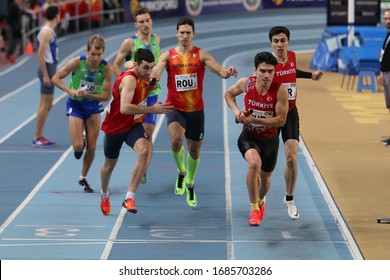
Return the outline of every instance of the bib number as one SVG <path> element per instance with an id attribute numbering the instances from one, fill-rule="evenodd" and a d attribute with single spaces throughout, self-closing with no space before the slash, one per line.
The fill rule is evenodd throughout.
<path id="1" fill-rule="evenodd" d="M 288 92 L 288 99 L 291 100 L 295 100 L 296 98 L 296 94 L 297 96 L 296 91 L 297 93 L 296 88 L 296 83 L 283 83 L 283 85 L 287 88 Z"/>
<path id="2" fill-rule="evenodd" d="M 192 90 L 196 90 L 198 87 L 197 82 L 198 82 L 197 78 L 197 74 L 183 74 L 181 75 L 176 75 L 175 78 L 176 86 L 176 90 L 179 92 Z"/>
<path id="3" fill-rule="evenodd" d="M 89 93 L 93 93 L 97 91 L 99 89 L 99 85 L 95 83 L 82 80 L 80 83 L 80 88 Z"/>

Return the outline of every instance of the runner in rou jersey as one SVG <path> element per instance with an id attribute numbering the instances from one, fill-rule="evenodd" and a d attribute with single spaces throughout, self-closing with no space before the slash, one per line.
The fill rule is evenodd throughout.
<path id="1" fill-rule="evenodd" d="M 284 170 L 284 174 L 286 186 L 286 194 L 283 200 L 287 208 L 288 214 L 291 219 L 299 219 L 299 213 L 295 204 L 293 197 L 296 181 L 298 169 L 297 159 L 297 155 L 299 144 L 299 119 L 298 110 L 296 105 L 297 95 L 296 78 L 305 78 L 317 81 L 321 79 L 323 73 L 320 71 L 316 71 L 312 73 L 299 70 L 297 67 L 296 56 L 294 52 L 288 50 L 290 39 L 290 31 L 285 26 L 275 26 L 269 30 L 269 37 L 273 50 L 273 54 L 277 59 L 278 62 L 275 68 L 275 75 L 274 80 L 281 82 L 288 89 L 289 109 L 286 122 L 284 126 L 280 128 L 285 149 L 286 165 Z"/>
<path id="2" fill-rule="evenodd" d="M 122 71 L 122 65 L 124 61 L 134 61 L 134 53 L 140 48 L 148 49 L 152 52 L 155 58 L 156 64 L 161 53 L 160 46 L 160 37 L 156 34 L 152 34 L 152 30 L 153 22 L 149 11 L 146 7 L 142 7 L 134 12 L 134 24 L 137 32 L 130 37 L 123 41 L 115 59 L 113 66 L 115 75 L 119 76 Z M 153 141 L 152 137 L 156 122 L 156 114 L 147 114 L 146 120 L 143 123 L 146 132 L 150 141 L 150 145 L 152 146 Z M 156 89 L 149 93 L 147 100 L 147 105 L 152 106 L 157 102 L 158 96 L 162 91 L 161 87 L 159 83 Z M 146 183 L 146 174 L 142 177 L 141 183 Z"/>
<path id="3" fill-rule="evenodd" d="M 101 114 L 104 110 L 103 101 L 108 101 L 110 97 L 113 71 L 112 66 L 103 59 L 103 55 L 105 48 L 105 43 L 104 38 L 100 35 L 92 35 L 87 44 L 86 55 L 73 58 L 61 69 L 54 75 L 52 80 L 55 85 L 69 95 L 67 102 L 66 114 L 69 118 L 69 130 L 75 158 L 81 159 L 85 147 L 86 151 L 82 163 L 82 168 L 79 180 L 79 184 L 85 192 L 93 192 L 93 190 L 88 182 L 86 177 L 95 157 L 96 144 L 99 133 Z M 62 80 L 69 75 L 71 73 L 71 78 L 69 86 L 65 85 Z"/>
<path id="4" fill-rule="evenodd" d="M 149 84 L 149 79 L 152 69 L 155 64 L 152 52 L 146 49 L 140 49 L 135 52 L 135 65 L 132 69 L 122 73 L 116 80 L 113 87 L 113 97 L 108 107 L 106 116 L 101 128 L 105 134 L 104 139 L 104 152 L 105 158 L 104 163 L 101 169 L 101 198 L 100 207 L 104 216 L 110 214 L 110 197 L 109 182 L 113 171 L 117 163 L 122 145 L 125 143 L 135 151 L 137 158 L 131 173 L 131 180 L 124 200 L 122 205 L 128 212 L 135 213 L 138 211 L 135 205 L 135 194 L 150 162 L 151 146 L 147 135 L 142 124 L 148 113 L 159 114 L 165 114 L 171 112 L 173 107 L 169 104 L 165 103 L 157 102 L 151 106 L 147 106 L 147 97 L 150 91 L 156 88 L 155 84 L 152 88 Z"/>
<path id="5" fill-rule="evenodd" d="M 178 46 L 161 54 L 159 61 L 152 76 L 158 80 L 165 68 L 168 74 L 167 85 L 168 89 L 167 102 L 171 102 L 174 107 L 174 111 L 168 115 L 167 119 L 170 138 L 172 155 L 177 166 L 178 174 L 174 189 L 175 194 L 182 196 L 186 190 L 186 199 L 188 206 L 195 208 L 197 204 L 197 200 L 194 187 L 195 176 L 197 171 L 200 159 L 200 149 L 203 141 L 204 133 L 204 122 L 203 81 L 206 67 L 222 78 L 226 79 L 232 76 L 237 77 L 238 74 L 234 67 L 226 68 L 219 64 L 210 53 L 193 45 L 193 39 L 196 34 L 194 21 L 190 18 L 179 18 L 176 30 L 176 34 L 179 43 Z M 187 142 L 188 152 L 187 158 L 185 161 L 184 138 Z"/>
<path id="6" fill-rule="evenodd" d="M 270 52 L 261 52 L 256 55 L 254 59 L 254 65 L 255 69 L 254 76 L 246 77 L 240 79 L 225 92 L 225 99 L 228 105 L 233 111 L 236 123 L 243 123 L 243 128 L 238 140 L 238 146 L 243 158 L 248 162 L 248 169 L 246 177 L 246 181 L 249 197 L 251 210 L 248 222 L 249 226 L 259 226 L 265 215 L 265 197 L 271 185 L 271 176 L 276 164 L 279 145 L 278 128 L 284 124 L 288 110 L 288 94 L 287 89 L 278 82 L 274 80 L 275 67 L 277 63 L 276 59 Z M 236 103 L 236 97 L 244 93 L 244 107 L 242 111 Z"/>

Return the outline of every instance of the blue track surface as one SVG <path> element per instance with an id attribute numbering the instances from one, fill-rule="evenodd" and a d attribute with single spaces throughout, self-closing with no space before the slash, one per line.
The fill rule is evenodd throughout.
<path id="1" fill-rule="evenodd" d="M 246 165 L 236 146 L 236 140 L 241 129 L 225 106 L 223 98 L 224 89 L 234 83 L 234 78 L 224 81 L 207 71 L 205 81 L 206 131 L 196 183 L 198 206 L 194 211 L 186 205 L 185 198 L 174 196 L 173 188 L 176 178 L 176 170 L 169 148 L 169 141 L 164 118 L 160 117 L 154 145 L 154 153 L 148 173 L 148 183 L 139 187 L 136 197 L 139 212 L 135 215 L 125 212 L 121 206 L 135 158 L 131 149 L 125 146 L 111 180 L 111 214 L 105 218 L 100 212 L 100 183 L 99 168 L 103 162 L 102 135 L 98 139 L 97 154 L 88 178 L 96 193 L 84 194 L 77 183 L 82 162 L 74 160 L 68 133 L 68 121 L 65 115 L 65 95 L 57 89 L 55 96 L 56 104 L 50 113 L 45 131 L 58 145 L 51 149 L 38 149 L 31 146 L 40 85 L 36 77 L 37 62 L 35 57 L 24 56 L 14 65 L 0 71 L 0 212 L 0 259 L 89 260 L 107 259 L 116 260 L 228 260 L 266 259 L 271 260 L 343 260 L 362 259 L 361 254 L 319 177 L 302 141 L 298 156 L 299 171 L 295 198 L 301 217 L 294 221 L 289 218 L 282 200 L 285 190 L 283 174 L 284 158 L 282 145 L 276 169 L 272 177 L 272 186 L 267 198 L 267 214 L 259 229 L 247 226 L 249 212 L 248 197 L 245 183 Z M 294 10 L 240 15 L 196 18 L 196 35 L 194 44 L 211 52 L 218 61 L 228 66 L 233 65 L 238 69 L 240 77 L 252 74 L 252 57 L 260 50 L 269 50 L 268 29 L 282 21 L 292 32 L 291 49 L 297 51 L 314 50 L 325 27 L 326 15 L 323 9 L 313 9 L 304 13 Z M 84 52 L 87 38 L 97 31 L 106 38 L 106 57 L 111 63 L 122 40 L 135 31 L 127 24 L 64 37 L 60 41 L 61 65 L 70 58 Z M 154 20 L 154 32 L 161 36 L 161 46 L 165 50 L 178 44 L 175 35 L 176 19 Z M 164 92 L 159 100 L 166 99 Z"/>

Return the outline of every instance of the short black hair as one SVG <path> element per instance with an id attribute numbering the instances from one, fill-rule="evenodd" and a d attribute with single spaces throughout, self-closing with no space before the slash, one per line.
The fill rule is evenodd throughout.
<path id="1" fill-rule="evenodd" d="M 277 60 L 273 54 L 269 52 L 265 51 L 263 52 L 257 53 L 254 59 L 254 65 L 257 70 L 258 65 L 262 63 L 270 64 L 274 66 L 278 65 L 277 64 Z"/>
<path id="2" fill-rule="evenodd" d="M 156 61 L 155 60 L 153 53 L 150 50 L 142 48 L 140 48 L 135 52 L 134 61 L 139 65 L 144 61 L 148 62 L 148 63 Z"/>
<path id="3" fill-rule="evenodd" d="M 49 6 L 46 10 L 46 16 L 47 20 L 52 20 L 58 15 L 59 11 L 58 7 L 53 5 L 51 6 Z"/>
<path id="4" fill-rule="evenodd" d="M 179 26 L 184 25 L 190 25 L 192 28 L 194 33 L 195 31 L 195 24 L 193 19 L 192 18 L 184 17 L 183 17 L 178 19 L 176 31 L 178 31 L 179 27 Z"/>
<path id="5" fill-rule="evenodd" d="M 275 26 L 271 28 L 269 32 L 269 40 L 272 41 L 272 37 L 275 35 L 282 33 L 286 35 L 287 39 L 290 40 L 290 32 L 288 28 L 284 26 Z"/>

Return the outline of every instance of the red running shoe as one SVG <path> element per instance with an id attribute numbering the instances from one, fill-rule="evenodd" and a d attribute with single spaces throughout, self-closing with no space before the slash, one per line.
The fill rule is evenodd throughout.
<path id="1" fill-rule="evenodd" d="M 252 210 L 250 214 L 250 219 L 249 217 L 248 224 L 251 226 L 259 226 L 261 221 L 260 214 L 261 216 L 260 210 Z"/>
<path id="2" fill-rule="evenodd" d="M 103 215 L 105 216 L 109 215 L 111 207 L 110 205 L 109 196 L 105 198 L 103 197 L 101 197 L 100 204 L 100 208 Z"/>
<path id="3" fill-rule="evenodd" d="M 135 205 L 135 202 L 133 198 L 128 198 L 123 201 L 122 206 L 127 209 L 127 211 L 135 214 L 138 211 Z"/>

